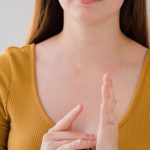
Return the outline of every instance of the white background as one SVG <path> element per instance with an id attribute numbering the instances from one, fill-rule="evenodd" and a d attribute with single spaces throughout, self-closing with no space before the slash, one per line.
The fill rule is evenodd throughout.
<path id="1" fill-rule="evenodd" d="M 34 0 L 0 0 L 0 51 L 3 51 L 3 49 L 9 46 L 20 46 L 24 45 L 28 35 L 30 27 L 32 15 L 34 4 Z M 148 3 L 149 11 L 150 9 L 150 0 L 147 1 L 149 1 Z M 150 11 L 149 13 L 149 19 L 150 17 Z M 149 21 L 150 22 L 150 18 Z M 150 25 L 150 23 L 148 24 Z"/>
<path id="2" fill-rule="evenodd" d="M 31 22 L 32 15 L 34 4 L 34 0 L 0 0 L 0 51 L 9 46 L 21 46 L 25 43 L 30 26 Z"/>

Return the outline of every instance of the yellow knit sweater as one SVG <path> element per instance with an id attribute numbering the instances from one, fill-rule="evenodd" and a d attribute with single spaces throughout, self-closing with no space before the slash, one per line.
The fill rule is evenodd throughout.
<path id="1" fill-rule="evenodd" d="M 11 46 L 7 48 L 1 53 L 0 58 L 0 150 L 39 150 L 43 136 L 55 123 L 51 120 L 43 109 L 37 91 L 35 72 L 35 44 L 33 43 L 29 45 L 25 45 L 21 47 Z M 133 102 L 130 107 L 123 119 L 119 124 L 119 142 L 120 150 L 150 150 L 150 51 L 149 48 L 146 54 L 144 62 L 137 85 L 133 95 Z"/>

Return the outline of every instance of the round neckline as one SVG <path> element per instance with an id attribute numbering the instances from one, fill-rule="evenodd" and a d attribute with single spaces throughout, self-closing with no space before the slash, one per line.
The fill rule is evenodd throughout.
<path id="1" fill-rule="evenodd" d="M 120 129 L 124 124 L 125 124 L 132 114 L 136 105 L 138 101 L 138 98 L 141 93 L 144 83 L 145 78 L 144 77 L 147 71 L 148 61 L 149 48 L 148 48 L 145 54 L 144 59 L 139 76 L 138 80 L 136 84 L 136 86 L 131 97 L 131 100 L 126 112 L 124 114 L 121 120 L 120 120 L 118 125 Z M 33 88 L 36 99 L 35 97 L 34 101 L 36 106 L 37 104 L 38 109 L 40 113 L 47 122 L 49 124 L 53 126 L 57 123 L 51 118 L 48 115 L 44 109 L 42 104 L 40 98 L 38 91 L 37 85 L 36 74 L 36 52 L 35 47 L 36 49 L 36 45 L 37 44 L 33 43 L 31 45 L 31 59 L 32 69 L 31 67 L 32 76 Z"/>

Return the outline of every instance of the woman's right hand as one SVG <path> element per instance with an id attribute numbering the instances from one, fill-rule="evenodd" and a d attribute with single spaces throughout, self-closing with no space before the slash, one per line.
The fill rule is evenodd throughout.
<path id="1" fill-rule="evenodd" d="M 92 134 L 88 134 L 74 131 L 72 131 L 72 124 L 79 115 L 83 109 L 83 106 L 80 104 L 72 110 L 64 117 L 59 121 L 58 121 L 56 125 L 49 130 L 43 137 L 41 146 L 41 150 L 71 150 L 84 149 L 89 148 L 96 147 L 96 135 Z"/>

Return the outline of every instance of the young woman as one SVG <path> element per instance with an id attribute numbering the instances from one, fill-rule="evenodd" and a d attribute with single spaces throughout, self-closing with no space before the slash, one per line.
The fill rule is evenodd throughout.
<path id="1" fill-rule="evenodd" d="M 6 48 L 0 56 L 0 150 L 68 150 L 87 149 L 92 148 L 98 150 L 150 150 L 150 94 L 149 90 L 150 86 L 150 54 L 148 40 L 148 32 L 146 4 L 146 0 L 66 0 L 36 0 L 35 9 L 31 33 L 28 41 L 25 46 L 19 47 L 13 46 Z"/>

